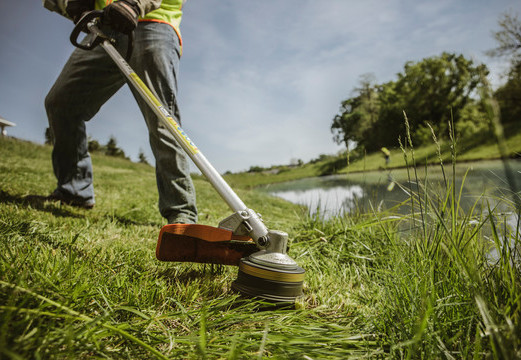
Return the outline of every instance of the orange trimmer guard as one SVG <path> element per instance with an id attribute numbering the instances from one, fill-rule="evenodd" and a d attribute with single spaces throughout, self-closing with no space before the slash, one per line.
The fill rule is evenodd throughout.
<path id="1" fill-rule="evenodd" d="M 156 249 L 156 256 L 158 260 L 165 261 L 188 262 L 207 263 L 229 265 L 238 265 L 241 258 L 246 257 L 259 250 L 250 237 L 233 235 L 231 231 L 206 225 L 194 224 L 170 224 L 162 227 L 160 232 Z"/>

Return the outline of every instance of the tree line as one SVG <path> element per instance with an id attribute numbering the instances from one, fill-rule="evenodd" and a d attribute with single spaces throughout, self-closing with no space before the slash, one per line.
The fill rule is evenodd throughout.
<path id="1" fill-rule="evenodd" d="M 441 139 L 447 134 L 450 124 L 454 124 L 454 132 L 459 140 L 471 145 L 490 137 L 491 125 L 483 95 L 492 93 L 500 108 L 501 120 L 504 127 L 513 131 L 521 129 L 520 119 L 521 113 L 521 22 L 516 15 L 506 14 L 499 19 L 500 30 L 494 34 L 499 46 L 487 53 L 489 56 L 500 57 L 509 56 L 511 63 L 505 83 L 493 92 L 488 81 L 489 70 L 485 64 L 477 64 L 460 54 L 445 52 L 438 56 L 429 57 L 417 62 L 407 62 L 395 81 L 378 84 L 373 74 L 365 74 L 360 77 L 359 85 L 353 91 L 353 96 L 341 102 L 339 113 L 332 120 L 331 126 L 334 142 L 345 145 L 348 150 L 355 146 L 358 152 L 372 152 L 385 147 L 393 148 L 399 146 L 399 140 L 406 132 L 404 117 L 407 116 L 409 129 L 413 143 L 420 145 L 432 142 L 432 130 Z"/>
<path id="2" fill-rule="evenodd" d="M 128 156 L 125 153 L 123 149 L 118 146 L 116 138 L 112 134 L 106 144 L 102 144 L 98 141 L 94 139 L 89 136 L 88 141 L 88 151 L 91 153 L 95 152 L 104 154 L 108 156 L 119 157 L 124 158 L 130 160 Z M 45 133 L 45 144 L 50 145 L 54 143 L 52 132 L 50 128 L 46 128 Z M 142 149 L 140 149 L 138 156 L 138 162 L 140 163 L 149 164 L 147 159 Z"/>

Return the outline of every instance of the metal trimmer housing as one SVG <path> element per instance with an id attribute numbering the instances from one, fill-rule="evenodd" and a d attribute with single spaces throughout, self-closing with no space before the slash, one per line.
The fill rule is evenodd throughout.
<path id="1" fill-rule="evenodd" d="M 241 259 L 237 278 L 232 284 L 233 289 L 247 295 L 260 298 L 274 302 L 294 302 L 296 298 L 302 295 L 302 291 L 305 272 L 302 268 L 298 266 L 294 260 L 286 254 L 287 240 L 287 234 L 281 231 L 270 230 L 268 234 L 269 240 L 269 245 L 266 249 L 261 250 Z"/>

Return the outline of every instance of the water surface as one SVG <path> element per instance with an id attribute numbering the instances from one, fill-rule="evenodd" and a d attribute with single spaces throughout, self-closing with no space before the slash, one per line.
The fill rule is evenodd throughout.
<path id="1" fill-rule="evenodd" d="M 479 206 L 487 205 L 498 206 L 500 211 L 509 209 L 509 202 L 512 198 L 512 176 L 509 182 L 505 172 L 503 161 L 496 160 L 461 164 L 457 165 L 454 173 L 451 165 L 425 167 L 414 170 L 399 169 L 389 171 L 385 170 L 354 174 L 310 178 L 270 185 L 264 188 L 265 191 L 294 203 L 307 206 L 312 214 L 319 211 L 321 215 L 326 217 L 356 210 L 369 211 L 373 209 L 386 209 L 408 200 L 410 191 L 418 192 L 418 182 L 421 187 L 426 187 L 429 192 L 440 194 L 445 194 L 454 181 L 457 192 L 461 192 L 461 205 L 468 208 L 479 202 Z M 511 160 L 508 163 L 518 190 L 521 185 L 521 161 Z"/>

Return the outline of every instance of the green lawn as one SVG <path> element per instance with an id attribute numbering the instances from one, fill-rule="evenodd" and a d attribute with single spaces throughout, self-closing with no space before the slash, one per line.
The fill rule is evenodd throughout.
<path id="1" fill-rule="evenodd" d="M 247 205 L 261 213 L 270 228 L 287 231 L 290 236 L 290 255 L 307 271 L 303 297 L 291 308 L 279 309 L 257 300 L 243 298 L 229 289 L 238 271 L 235 267 L 181 263 L 160 263 L 153 257 L 157 236 L 164 221 L 158 213 L 154 170 L 150 166 L 98 155 L 93 156 L 97 202 L 93 210 L 83 210 L 44 201 L 34 197 L 48 195 L 54 187 L 49 147 L 2 137 L 0 148 L 0 358 L 71 359 L 87 358 L 134 359 L 166 358 L 211 359 L 338 359 L 367 357 L 462 358 L 514 358 L 520 356 L 521 284 L 519 270 L 519 234 L 488 218 L 485 213 L 462 214 L 449 188 L 436 202 L 424 195 L 414 201 L 416 229 L 403 233 L 397 230 L 410 219 L 393 213 L 357 214 L 325 220 L 308 217 L 304 209 L 250 189 L 253 183 L 235 174 L 237 192 Z M 195 179 L 201 223 L 215 226 L 231 212 L 205 180 L 196 175 Z M 499 258 L 492 264 L 485 258 L 491 248 L 498 250 Z M 490 239 L 482 238 L 482 227 L 497 229 Z M 514 246 L 502 246 L 503 237 L 511 238 Z M 283 173 L 263 181 L 282 180 Z M 425 205 L 418 209 L 420 199 Z"/>

